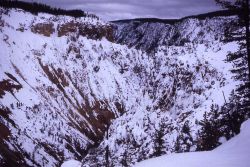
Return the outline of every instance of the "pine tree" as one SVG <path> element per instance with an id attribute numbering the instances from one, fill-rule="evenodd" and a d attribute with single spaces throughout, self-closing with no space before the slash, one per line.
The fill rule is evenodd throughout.
<path id="1" fill-rule="evenodd" d="M 176 139 L 175 145 L 174 148 L 174 152 L 179 153 L 183 152 L 181 148 L 181 144 L 180 139 L 181 141 L 181 137 L 179 134 Z"/>
<path id="2" fill-rule="evenodd" d="M 142 147 L 139 155 L 138 158 L 137 162 L 139 162 L 148 158 L 146 151 L 146 149 Z"/>
<path id="3" fill-rule="evenodd" d="M 190 129 L 189 121 L 186 121 L 182 127 L 180 133 L 177 137 L 176 142 L 174 147 L 174 151 L 178 153 L 185 152 L 191 151 L 190 150 L 191 146 L 194 144 L 193 139 L 190 133 L 191 132 Z"/>
<path id="4" fill-rule="evenodd" d="M 105 148 L 105 167 L 109 167 L 110 166 L 109 161 L 109 155 L 110 157 L 109 152 L 109 150 L 108 143 Z M 106 139 L 108 142 L 109 136 L 109 126 L 110 126 L 107 122 L 106 127 Z"/>
<path id="5" fill-rule="evenodd" d="M 209 114 L 208 115 L 206 111 L 204 114 L 204 119 L 199 123 L 201 126 L 201 131 L 199 131 L 198 135 L 198 139 L 197 150 L 202 151 L 212 150 L 213 149 L 220 145 L 219 140 L 219 139 L 222 135 L 220 130 L 221 130 L 220 126 L 221 126 L 219 118 L 219 109 L 218 105 L 216 105 L 212 104 L 211 107 Z"/>
<path id="6" fill-rule="evenodd" d="M 164 147 L 165 142 L 163 136 L 164 138 L 165 132 L 164 134 L 165 130 L 165 123 L 163 122 L 161 122 L 159 126 L 159 129 L 157 130 L 156 131 L 154 139 L 154 149 L 153 147 L 154 151 L 152 155 L 150 156 L 152 157 L 157 157 L 162 155 L 166 153 L 164 150 L 165 146 Z"/>
<path id="7" fill-rule="evenodd" d="M 220 128 L 223 135 L 224 136 L 228 139 L 229 139 L 234 136 L 240 132 L 240 127 L 242 122 L 248 118 L 248 117 L 247 113 L 237 111 L 240 105 L 240 101 L 239 98 L 240 98 L 233 90 L 230 96 L 230 103 L 225 104 L 221 109 L 220 116 L 221 117 L 219 121 L 220 121 L 221 126 Z"/>
<path id="8" fill-rule="evenodd" d="M 239 25 L 244 27 L 243 38 L 237 38 L 245 41 L 246 46 L 245 46 L 247 54 L 246 52 L 246 55 L 248 64 L 249 80 L 250 78 L 250 28 L 249 30 L 250 22 L 249 24 L 250 17 L 249 0 L 215 0 L 216 3 L 220 5 L 224 8 L 225 8 L 233 10 L 237 10 L 238 12 L 239 19 L 238 21 Z"/>
<path id="9" fill-rule="evenodd" d="M 232 63 L 235 65 L 231 71 L 234 75 L 236 80 L 240 82 L 234 94 L 231 98 L 230 102 L 224 106 L 224 116 L 226 112 L 230 121 L 234 121 L 230 124 L 237 124 L 237 128 L 239 129 L 241 123 L 246 119 L 250 117 L 250 40 L 249 19 L 250 15 L 249 8 L 249 0 L 215 0 L 218 4 L 225 8 L 238 11 L 238 19 L 236 19 L 234 24 L 225 32 L 225 41 L 236 41 L 239 45 L 239 49 L 234 53 L 229 53 L 227 56 L 227 61 Z M 239 133 L 237 129 L 233 129 L 237 133 Z"/>
<path id="10" fill-rule="evenodd" d="M 122 156 L 121 162 L 122 166 L 123 167 L 128 167 L 128 161 L 127 163 L 128 159 L 127 150 L 125 150 Z"/>

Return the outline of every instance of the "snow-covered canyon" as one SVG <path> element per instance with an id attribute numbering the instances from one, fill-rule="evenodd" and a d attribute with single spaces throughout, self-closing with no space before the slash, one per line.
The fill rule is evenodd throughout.
<path id="1" fill-rule="evenodd" d="M 106 23 L 95 17 L 89 17 L 75 18 L 67 16 L 58 16 L 42 13 L 35 15 L 20 9 L 0 9 L 0 128 L 2 132 L 0 138 L 0 165 L 5 166 L 60 166 L 65 160 L 74 159 L 83 162 L 83 166 L 104 166 L 105 158 L 105 150 L 108 145 L 111 166 L 133 166 L 136 162 L 153 157 L 154 151 L 154 138 L 160 130 L 163 134 L 164 142 L 164 152 L 168 154 L 175 152 L 175 146 L 178 136 L 185 135 L 190 139 L 188 147 L 183 145 L 183 151 L 196 151 L 195 141 L 200 127 L 198 122 L 203 119 L 204 112 L 210 112 L 211 106 L 215 104 L 221 106 L 229 100 L 231 91 L 235 89 L 237 82 L 233 80 L 230 70 L 233 65 L 224 61 L 228 52 L 235 52 L 239 46 L 234 42 L 226 43 L 222 41 L 224 37 L 224 31 L 236 16 L 218 16 L 210 18 L 187 18 L 173 25 L 164 23 L 140 23 L 136 22 L 122 23 Z M 188 125 L 191 129 L 189 134 L 183 133 L 182 128 Z"/>

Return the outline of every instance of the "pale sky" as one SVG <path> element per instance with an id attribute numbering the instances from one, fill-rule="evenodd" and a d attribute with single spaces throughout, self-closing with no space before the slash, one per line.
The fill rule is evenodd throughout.
<path id="1" fill-rule="evenodd" d="M 51 6 L 56 7 L 67 9 L 80 9 L 95 14 L 101 18 L 108 21 L 112 20 L 125 19 L 148 17 L 164 18 L 168 19 L 175 18 L 180 18 L 186 16 L 204 13 L 218 10 L 221 8 L 215 4 L 214 0 L 24 0 L 29 2 L 33 1 L 47 4 Z"/>

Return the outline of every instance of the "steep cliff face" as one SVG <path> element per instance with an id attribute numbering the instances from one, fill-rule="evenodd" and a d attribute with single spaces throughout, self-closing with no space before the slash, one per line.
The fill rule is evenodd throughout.
<path id="1" fill-rule="evenodd" d="M 212 13 L 194 16 L 187 17 L 182 19 L 167 20 L 157 19 L 138 19 L 114 21 L 115 29 L 115 38 L 116 42 L 140 49 L 142 49 L 148 52 L 155 52 L 159 46 L 165 45 L 166 46 L 183 46 L 187 43 L 195 43 L 193 44 L 201 43 L 208 44 L 212 42 L 210 41 L 222 40 L 225 30 L 232 26 L 233 21 L 235 17 L 235 13 L 227 11 L 221 11 Z"/>
<path id="2" fill-rule="evenodd" d="M 224 32 L 234 20 L 236 16 L 218 16 L 210 18 L 187 18 L 174 23 L 151 22 L 134 20 L 130 21 L 119 21 L 114 23 L 117 27 L 115 36 L 116 42 L 127 45 L 132 48 L 137 48 L 147 52 L 148 57 L 141 60 L 133 69 L 136 75 L 140 76 L 141 80 L 140 85 L 143 95 L 140 101 L 136 102 L 139 106 L 130 110 L 120 117 L 114 120 L 111 125 L 105 139 L 97 149 L 90 151 L 83 161 L 88 166 L 99 166 L 106 163 L 107 147 L 109 151 L 109 164 L 112 166 L 129 166 L 141 160 L 156 156 L 163 153 L 169 153 L 179 151 L 195 151 L 198 141 L 197 137 L 200 129 L 199 121 L 203 119 L 203 115 L 212 111 L 212 106 L 217 105 L 222 106 L 230 97 L 230 93 L 235 87 L 236 83 L 232 78 L 230 71 L 232 64 L 225 62 L 227 52 L 235 52 L 238 47 L 235 42 L 227 43 L 223 42 L 224 36 Z M 140 59 L 136 54 L 134 59 Z M 238 28 L 231 25 L 230 28 Z"/>
<path id="3" fill-rule="evenodd" d="M 83 18 L 75 19 L 70 17 L 58 16 L 54 16 L 46 14 L 32 15 L 21 10 L 12 9 L 8 11 L 1 8 L 1 22 L 3 23 L 0 28 L 1 32 L 0 82 L 1 128 L 4 132 L 1 136 L 1 166 L 5 166 L 18 164 L 25 166 L 58 166 L 63 161 L 68 158 L 75 158 L 80 159 L 85 154 L 89 148 L 98 144 L 103 138 L 105 128 L 110 121 L 125 111 L 125 107 L 128 108 L 133 106 L 132 99 L 137 97 L 134 94 L 137 85 L 129 81 L 130 76 L 124 77 L 119 72 L 120 68 L 119 64 L 114 62 L 117 56 L 120 59 L 128 55 L 136 54 L 141 55 L 141 52 L 134 50 L 130 50 L 125 46 L 116 45 L 108 41 L 112 35 L 110 25 L 93 18 Z M 79 25 L 87 27 L 87 30 L 76 27 Z"/>
<path id="4" fill-rule="evenodd" d="M 183 135 L 192 140 L 185 150 L 195 150 L 195 139 L 200 126 L 196 122 L 202 118 L 203 113 L 210 110 L 212 104 L 222 105 L 228 100 L 230 91 L 235 88 L 236 82 L 232 80 L 232 76 L 230 72 L 231 64 L 223 62 L 228 51 L 234 52 L 238 47 L 234 42 L 226 44 L 222 42 L 224 30 L 233 17 L 221 17 L 202 19 L 189 18 L 175 24 L 151 23 L 117 23 L 118 29 L 113 29 L 116 25 L 103 22 L 99 19 L 90 17 L 76 18 L 43 14 L 33 15 L 17 9 L 6 10 L 0 8 L 0 128 L 2 132 L 0 136 L 0 166 L 59 166 L 65 159 L 74 158 L 80 160 L 84 157 L 84 166 L 103 166 L 105 162 L 105 149 L 109 146 L 111 166 L 130 166 L 137 161 L 153 156 L 155 146 L 154 141 L 159 131 L 163 132 L 165 152 L 173 152 L 178 135 Z M 187 123 L 190 128 L 189 132 L 182 132 Z M 103 140 L 108 129 L 108 139 Z M 116 44 L 112 40 L 126 45 Z"/>
<path id="5" fill-rule="evenodd" d="M 156 148 L 160 147 L 163 153 L 167 153 L 176 152 L 178 139 L 183 137 L 185 139 L 181 145 L 180 151 L 195 151 L 196 147 L 197 137 L 200 126 L 198 122 L 203 119 L 204 112 L 210 113 L 212 104 L 222 106 L 225 102 L 223 96 L 224 93 L 226 102 L 230 96 L 229 94 L 235 87 L 236 83 L 232 80 L 232 75 L 228 72 L 232 65 L 224 63 L 225 55 L 228 51 L 233 51 L 238 46 L 233 43 L 221 46 L 218 42 L 211 47 L 207 47 L 203 44 L 195 46 L 191 45 L 184 47 L 163 47 L 155 54 L 153 59 L 148 59 L 139 65 L 141 72 L 137 73 L 142 79 L 140 84 L 143 94 L 140 99 L 141 100 L 134 102 L 140 105 L 132 109 L 113 121 L 109 129 L 108 138 L 96 149 L 92 151 L 84 160 L 87 167 L 90 164 L 97 166 L 106 162 L 105 157 L 107 145 L 110 153 L 110 163 L 113 166 L 120 166 L 123 164 L 130 166 L 138 161 L 156 156 Z M 160 146 L 157 146 L 158 135 L 163 141 Z M 146 62 L 150 62 L 149 69 L 144 66 Z"/>

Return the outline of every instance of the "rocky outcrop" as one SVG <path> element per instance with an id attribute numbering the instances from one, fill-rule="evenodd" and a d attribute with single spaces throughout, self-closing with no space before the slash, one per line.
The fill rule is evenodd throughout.
<path id="1" fill-rule="evenodd" d="M 0 98 L 2 98 L 6 93 L 7 92 L 11 93 L 13 95 L 15 91 L 17 91 L 21 89 L 22 87 L 22 86 L 14 76 L 8 73 L 4 73 L 10 78 L 6 79 L 1 80 L 3 81 L 0 80 Z"/>
<path id="2" fill-rule="evenodd" d="M 113 33 L 113 29 L 112 26 L 108 25 L 97 27 L 99 26 L 91 25 L 81 25 L 80 29 L 79 30 L 79 34 L 83 36 L 85 36 L 91 39 L 94 39 L 99 40 L 104 37 L 106 37 L 106 39 L 112 42 L 114 41 Z"/>
<path id="3" fill-rule="evenodd" d="M 34 33 L 40 34 L 45 36 L 50 37 L 52 33 L 53 34 L 55 32 L 54 25 L 53 23 L 38 23 L 36 24 L 31 26 L 31 31 Z"/>
<path id="4" fill-rule="evenodd" d="M 17 10 L 13 10 L 8 14 L 3 14 L 4 27 L 2 33 L 0 33 L 0 65 L 2 70 L 0 70 L 0 129 L 3 133 L 0 136 L 0 166 L 32 166 L 36 167 L 43 166 L 60 166 L 63 161 L 70 158 L 81 160 L 91 147 L 97 147 L 102 140 L 109 124 L 113 120 L 126 111 L 124 105 L 127 94 L 124 95 L 120 92 L 130 92 L 131 89 L 123 86 L 127 78 L 119 77 L 118 66 L 116 69 L 111 60 L 116 51 L 111 50 L 113 43 L 98 39 L 106 38 L 112 41 L 112 27 L 108 24 L 94 18 L 72 18 L 65 16 L 56 16 L 44 14 L 34 15 Z M 21 17 L 13 24 L 13 18 L 18 16 Z M 115 50 L 120 50 L 117 45 Z M 125 58 L 125 54 L 120 54 Z M 4 142 L 8 139 L 8 143 Z"/>
<path id="5" fill-rule="evenodd" d="M 96 25 L 88 24 L 77 22 L 72 21 L 60 25 L 59 24 L 57 28 L 58 32 L 58 37 L 65 36 L 69 35 L 70 33 L 74 33 L 78 32 L 78 36 L 79 35 L 86 37 L 90 39 L 99 40 L 104 37 L 108 40 L 111 41 L 115 40 L 114 39 L 113 34 L 113 27 L 110 25 Z"/>
<path id="6" fill-rule="evenodd" d="M 58 25 L 57 29 L 58 31 L 58 37 L 64 36 L 70 34 L 68 33 L 73 33 L 78 31 L 79 23 L 72 21 L 70 22 L 68 22 L 64 24 Z"/>

